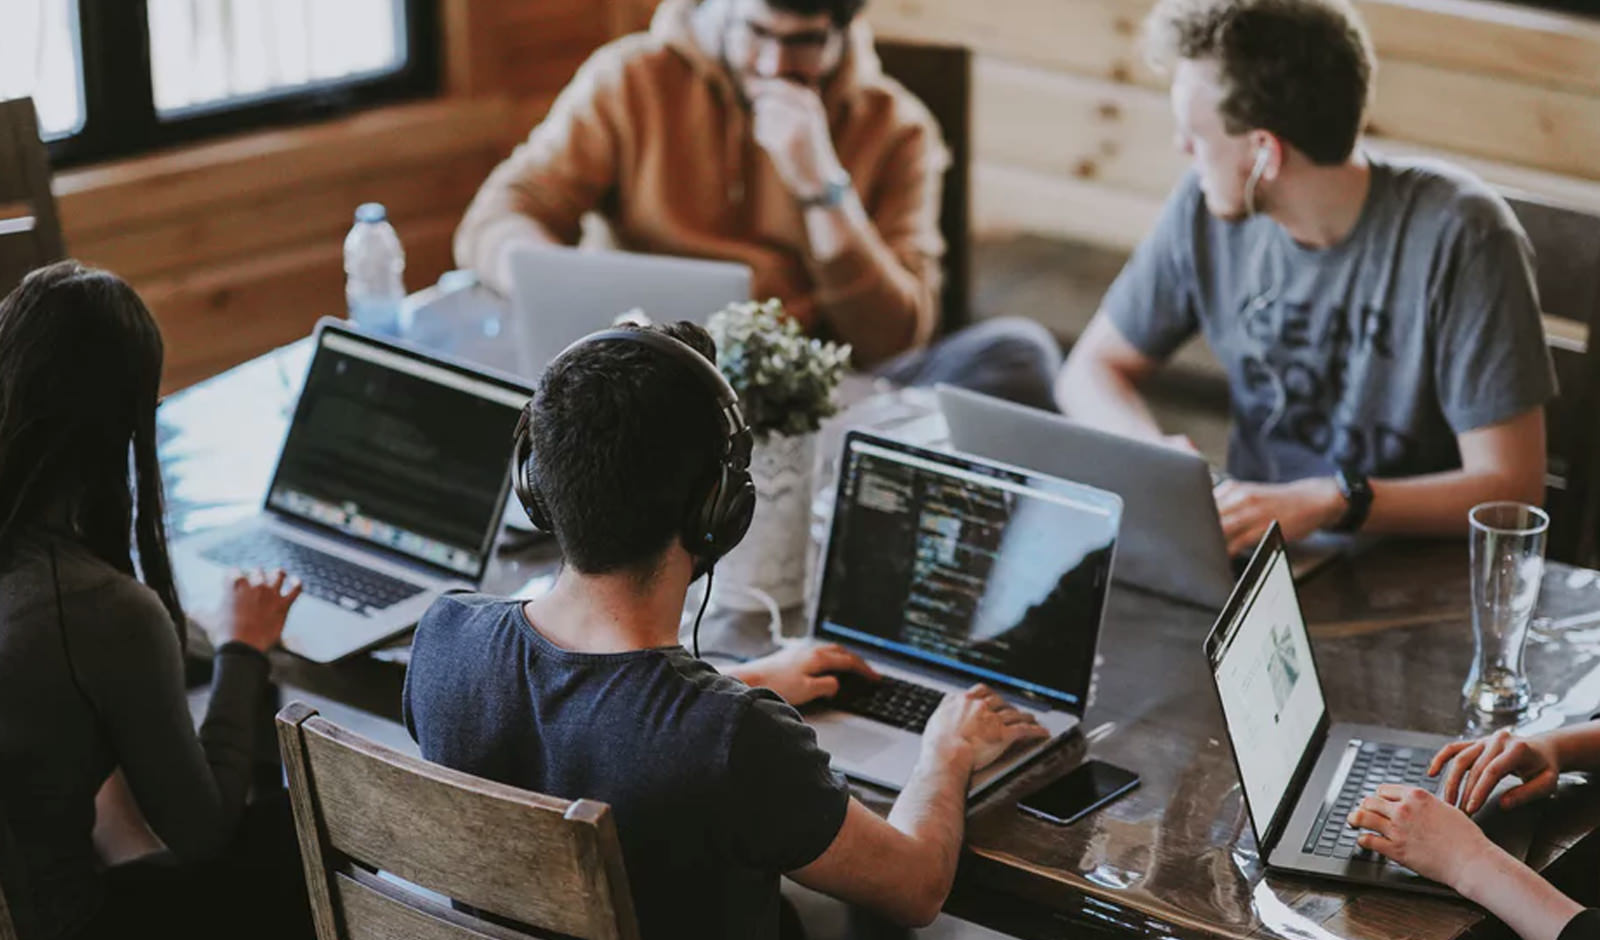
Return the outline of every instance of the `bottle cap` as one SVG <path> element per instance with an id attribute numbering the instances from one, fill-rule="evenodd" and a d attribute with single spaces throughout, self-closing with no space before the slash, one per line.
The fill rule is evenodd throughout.
<path id="1" fill-rule="evenodd" d="M 355 220 L 359 223 L 378 223 L 386 221 L 386 210 L 383 204 L 375 202 L 369 202 L 358 206 L 355 212 Z"/>

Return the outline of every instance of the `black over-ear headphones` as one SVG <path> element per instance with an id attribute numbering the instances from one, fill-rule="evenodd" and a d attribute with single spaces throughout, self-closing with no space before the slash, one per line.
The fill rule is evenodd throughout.
<path id="1" fill-rule="evenodd" d="M 702 498 L 692 499 L 680 531 L 684 546 L 698 559 L 697 569 L 703 572 L 739 543 L 750 526 L 757 500 L 749 469 L 753 438 L 739 410 L 737 394 L 715 365 L 692 347 L 664 333 L 648 329 L 606 329 L 577 340 L 557 357 L 552 366 L 579 348 L 606 342 L 633 342 L 648 346 L 675 360 L 697 375 L 716 400 L 717 412 L 725 434 L 713 485 Z M 529 419 L 533 402 L 522 413 L 515 432 L 515 465 L 514 489 L 531 522 L 542 531 L 553 532 L 553 526 L 539 487 Z"/>

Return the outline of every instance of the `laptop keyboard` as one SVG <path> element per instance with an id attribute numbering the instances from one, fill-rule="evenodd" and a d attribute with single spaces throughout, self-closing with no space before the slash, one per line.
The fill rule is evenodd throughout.
<path id="1" fill-rule="evenodd" d="M 932 688 L 888 676 L 876 681 L 854 674 L 841 673 L 837 676 L 840 681 L 840 690 L 830 703 L 836 708 L 919 734 L 923 731 L 929 718 L 944 697 L 944 693 Z"/>
<path id="2" fill-rule="evenodd" d="M 423 587 L 373 571 L 356 563 L 300 544 L 263 530 L 253 530 L 212 546 L 202 556 L 218 564 L 245 569 L 260 568 L 270 571 L 281 568 L 301 581 L 306 594 L 368 616 L 422 592 Z"/>
<path id="3" fill-rule="evenodd" d="M 1361 800 L 1375 791 L 1379 785 L 1390 783 L 1421 787 L 1432 791 L 1439 782 L 1426 776 L 1433 755 L 1429 751 L 1370 741 L 1352 741 L 1356 754 L 1334 801 L 1324 804 L 1302 850 L 1307 853 L 1325 857 L 1381 860 L 1381 856 L 1360 848 L 1355 842 L 1360 831 L 1349 826 L 1346 818 Z"/>

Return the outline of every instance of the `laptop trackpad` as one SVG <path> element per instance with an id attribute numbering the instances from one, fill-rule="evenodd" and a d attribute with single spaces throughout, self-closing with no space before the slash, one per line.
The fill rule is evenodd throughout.
<path id="1" fill-rule="evenodd" d="M 917 760 L 920 749 L 920 739 L 917 735 L 841 711 L 828 710 L 806 715 L 806 719 L 816 730 L 819 746 L 830 755 L 833 768 L 849 776 L 892 787 L 903 786 Z"/>

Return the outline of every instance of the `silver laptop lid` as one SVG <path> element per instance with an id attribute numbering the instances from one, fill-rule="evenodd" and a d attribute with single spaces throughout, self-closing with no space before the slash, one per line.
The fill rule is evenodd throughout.
<path id="1" fill-rule="evenodd" d="M 846 436 L 814 628 L 816 637 L 846 642 L 1017 692 L 1080 715 L 1085 707 L 1121 517 L 1121 500 L 1114 494 L 1018 468 L 920 448 L 856 431 Z"/>
<path id="2" fill-rule="evenodd" d="M 1278 838 L 1320 753 L 1329 728 L 1329 719 L 1284 541 L 1276 523 L 1272 523 L 1206 642 L 1206 651 L 1254 832 L 1264 858 Z"/>
<path id="3" fill-rule="evenodd" d="M 518 372 L 535 379 L 562 350 L 584 336 L 613 325 L 620 316 L 638 310 L 656 324 L 687 320 L 704 325 L 713 312 L 751 297 L 751 269 L 745 264 L 702 259 L 532 245 L 516 249 L 510 260 L 514 317 L 512 332 L 518 346 Z"/>
<path id="4" fill-rule="evenodd" d="M 335 320 L 319 323 L 312 360 L 266 497 L 266 511 L 308 523 L 369 547 L 418 562 L 445 575 L 478 583 L 487 566 L 508 490 L 512 433 L 531 390 L 518 383 L 405 346 L 365 335 Z"/>
<path id="5" fill-rule="evenodd" d="M 1117 493 L 1124 499 L 1124 521 L 1118 548 L 1117 581 L 1216 611 L 1224 604 L 1235 581 L 1212 492 L 1211 469 L 1203 458 L 1166 447 L 1103 432 L 1056 414 L 963 389 L 940 385 L 936 393 L 956 450 L 1029 468 Z"/>

